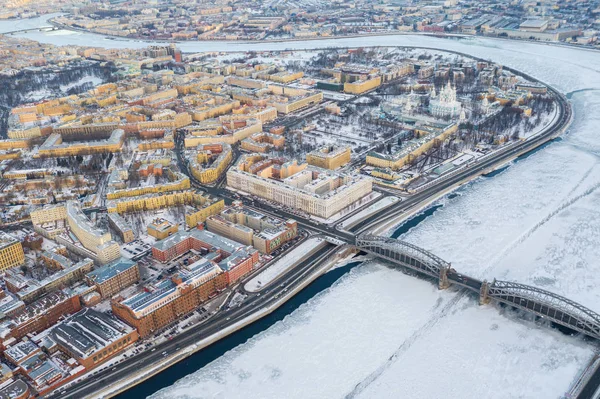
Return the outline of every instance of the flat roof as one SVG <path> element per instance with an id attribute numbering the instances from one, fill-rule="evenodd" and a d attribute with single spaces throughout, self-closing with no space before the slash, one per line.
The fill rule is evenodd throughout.
<path id="1" fill-rule="evenodd" d="M 137 263 L 123 257 L 103 266 L 85 275 L 92 280 L 97 283 L 101 283 L 106 281 L 112 278 L 121 273 L 125 272 L 133 267 L 137 267 Z"/>
<path id="2" fill-rule="evenodd" d="M 86 308 L 53 328 L 50 333 L 53 340 L 63 346 L 70 349 L 73 353 L 78 354 L 81 358 L 85 358 L 118 340 L 133 331 L 133 328 L 112 316 L 95 310 L 90 308 Z"/>
<path id="3" fill-rule="evenodd" d="M 20 397 L 29 391 L 29 387 L 23 380 L 17 379 L 9 384 L 4 386 L 0 389 L 0 399 L 12 399 L 16 397 Z"/>

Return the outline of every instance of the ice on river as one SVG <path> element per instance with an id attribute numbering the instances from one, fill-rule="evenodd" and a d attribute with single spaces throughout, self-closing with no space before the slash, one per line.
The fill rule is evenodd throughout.
<path id="1" fill-rule="evenodd" d="M 183 378 L 173 385 L 154 394 L 151 399 L 250 398 L 326 398 L 359 397 L 369 398 L 448 397 L 457 398 L 506 397 L 548 398 L 557 397 L 566 390 L 578 372 L 591 357 L 592 348 L 578 340 L 541 326 L 502 315 L 493 307 L 479 307 L 475 298 L 459 291 L 438 291 L 433 284 L 379 264 L 363 264 L 344 276 L 334 285 L 309 301 L 283 320 L 198 371 Z"/>

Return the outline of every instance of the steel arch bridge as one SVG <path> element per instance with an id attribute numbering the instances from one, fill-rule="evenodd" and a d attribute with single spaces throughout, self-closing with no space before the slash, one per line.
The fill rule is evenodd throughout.
<path id="1" fill-rule="evenodd" d="M 569 299 L 542 289 L 518 283 L 495 280 L 487 286 L 487 296 L 495 300 L 526 311 L 597 339 L 600 339 L 600 315 L 589 309 Z"/>
<path id="2" fill-rule="evenodd" d="M 445 276 L 450 267 L 449 263 L 428 251 L 409 243 L 391 238 L 368 235 L 357 237 L 356 244 L 360 249 L 385 259 L 425 274 L 436 279 Z"/>
<path id="3" fill-rule="evenodd" d="M 478 293 L 482 304 L 494 300 L 528 312 L 596 339 L 600 339 L 600 315 L 589 309 L 569 299 L 539 288 L 518 283 L 495 280 L 491 283 L 458 274 L 447 262 L 430 252 L 412 244 L 391 238 L 368 235 L 364 235 L 356 237 L 356 246 L 360 249 L 383 259 L 417 271 L 431 277 L 438 279 L 440 288 L 447 288 L 451 282 L 460 285 Z"/>

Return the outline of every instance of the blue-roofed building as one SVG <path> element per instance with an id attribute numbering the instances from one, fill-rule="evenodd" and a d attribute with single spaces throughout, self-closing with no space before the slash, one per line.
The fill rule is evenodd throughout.
<path id="1" fill-rule="evenodd" d="M 86 279 L 90 286 L 95 286 L 97 290 L 103 298 L 109 297 L 139 281 L 140 277 L 139 268 L 137 263 L 128 259 L 122 257 L 87 274 Z"/>
<path id="2" fill-rule="evenodd" d="M 136 327 L 139 333 L 143 337 L 147 336 L 176 321 L 188 313 L 194 311 L 205 301 L 227 286 L 227 275 L 214 261 L 201 257 L 199 260 L 185 267 L 170 279 L 164 280 L 124 300 L 112 302 L 113 313 L 117 316 L 131 325 Z"/>

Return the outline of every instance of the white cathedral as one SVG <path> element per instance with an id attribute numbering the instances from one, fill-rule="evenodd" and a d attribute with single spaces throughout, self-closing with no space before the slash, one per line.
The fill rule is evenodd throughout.
<path id="1" fill-rule="evenodd" d="M 453 118 L 461 115 L 462 105 L 457 99 L 456 94 L 456 89 L 450 85 L 450 82 L 443 88 L 438 97 L 434 87 L 431 92 L 430 96 L 429 111 L 434 117 L 440 118 L 444 118 L 448 117 Z"/>

